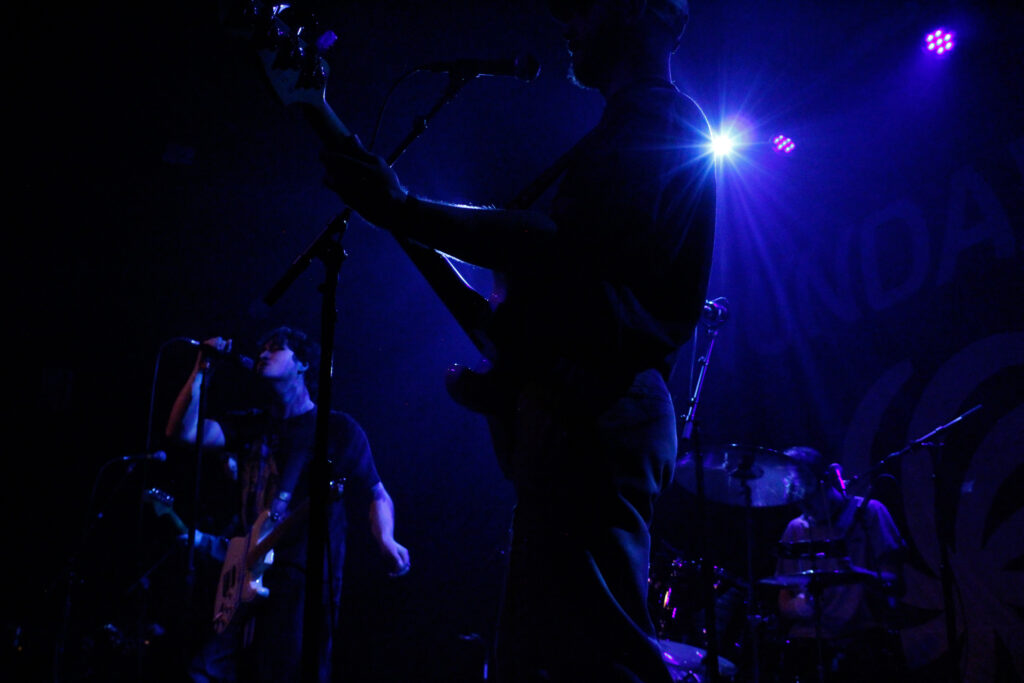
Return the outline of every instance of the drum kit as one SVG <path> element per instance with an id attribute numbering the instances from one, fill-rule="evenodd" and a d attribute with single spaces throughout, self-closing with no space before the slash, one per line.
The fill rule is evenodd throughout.
<path id="1" fill-rule="evenodd" d="M 816 569 L 755 579 L 751 560 L 753 543 L 752 516 L 755 509 L 794 505 L 818 489 L 819 479 L 803 465 L 781 453 L 767 448 L 732 445 L 697 454 L 684 452 L 676 462 L 673 484 L 716 503 L 743 509 L 746 534 L 747 576 L 742 577 L 700 560 L 686 560 L 680 557 L 656 558 L 652 563 L 649 581 L 649 606 L 665 661 L 675 682 L 700 683 L 707 681 L 781 681 L 770 657 L 758 651 L 766 631 L 773 632 L 773 644 L 779 645 L 778 616 L 759 614 L 757 588 L 776 595 L 779 588 L 798 588 L 812 594 L 837 585 L 873 582 L 878 574 L 850 565 L 843 540 L 800 541 L 775 544 L 774 554 L 780 559 L 833 559 L 838 569 Z M 717 657 L 718 667 L 709 666 Z"/>
<path id="2" fill-rule="evenodd" d="M 702 320 L 707 331 L 706 347 L 691 365 L 691 394 L 679 428 L 680 454 L 676 462 L 672 485 L 695 495 L 699 558 L 709 557 L 711 530 L 707 501 L 743 509 L 746 547 L 746 575 L 744 580 L 702 560 L 694 562 L 675 557 L 668 563 L 652 563 L 649 579 L 649 605 L 662 653 L 674 681 L 690 683 L 737 681 L 788 683 L 816 678 L 819 683 L 826 683 L 821 625 L 820 597 L 823 590 L 856 583 L 872 589 L 884 588 L 896 578 L 853 566 L 843 541 L 802 541 L 775 544 L 778 559 L 806 561 L 813 569 L 753 579 L 753 510 L 797 504 L 819 491 L 822 480 L 799 462 L 776 450 L 732 444 L 723 448 L 702 449 L 695 419 L 716 339 L 729 316 L 729 301 L 721 297 L 704 303 Z M 771 658 L 758 651 L 763 632 L 774 633 L 776 646 L 783 640 L 776 620 L 758 613 L 755 587 L 772 592 L 777 599 L 779 589 L 787 588 L 812 596 L 814 605 L 816 673 L 810 677 L 786 676 L 781 667 L 770 665 Z M 936 518 L 948 651 L 955 650 L 956 632 L 951 569 L 948 559 L 949 522 L 936 494 Z M 978 405 L 882 459 L 859 477 L 880 469 L 884 464 L 920 448 L 930 449 L 933 469 L 939 472 L 938 436 L 982 407 Z M 737 613 L 743 631 L 728 650 L 730 660 L 719 654 L 720 646 L 733 639 Z M 950 657 L 950 680 L 959 680 L 956 657 Z M 762 664 L 768 662 L 770 671 L 761 672 Z"/>

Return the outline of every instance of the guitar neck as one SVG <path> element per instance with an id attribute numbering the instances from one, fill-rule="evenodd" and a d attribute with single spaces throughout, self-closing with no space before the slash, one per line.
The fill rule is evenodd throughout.
<path id="1" fill-rule="evenodd" d="M 173 498 L 161 490 L 155 489 L 150 489 L 143 494 L 143 500 L 151 505 L 155 514 L 159 517 L 165 516 L 169 517 L 178 534 L 187 534 L 189 530 L 188 527 L 173 509 Z"/>
<path id="2" fill-rule="evenodd" d="M 417 268 L 479 351 L 493 361 L 495 352 L 485 333 L 492 311 L 487 299 L 471 288 L 444 255 L 401 236 L 391 233 L 404 252 Z M 350 144 L 352 134 L 324 99 L 314 99 L 303 103 L 302 109 L 311 126 L 323 142 L 331 149 L 341 149 Z"/>
<path id="3" fill-rule="evenodd" d="M 285 517 L 263 538 L 251 547 L 247 555 L 246 565 L 249 570 L 254 566 L 256 561 L 266 555 L 282 538 L 293 530 L 299 523 L 308 519 L 310 504 L 308 497 L 294 509 L 289 515 Z"/>
<path id="4" fill-rule="evenodd" d="M 325 99 L 321 98 L 303 102 L 302 110 L 305 117 L 322 142 L 331 149 L 341 149 L 352 144 L 353 135 L 330 106 Z"/>
<path id="5" fill-rule="evenodd" d="M 332 40 L 326 40 L 326 48 L 322 47 L 321 39 L 327 37 L 330 32 L 323 34 L 311 44 L 305 42 L 301 31 L 287 25 L 275 11 L 268 36 L 268 47 L 258 50 L 268 82 L 284 105 L 298 104 L 314 131 L 329 150 L 342 151 L 353 146 L 353 135 L 326 101 L 326 85 L 329 66 L 320 54 L 320 50 L 328 48 Z M 485 331 L 492 312 L 488 300 L 471 288 L 444 255 L 402 237 L 394 237 L 480 351 L 491 360 L 495 360 L 493 346 L 487 339 Z M 397 151 L 387 163 L 394 163 Z"/>
<path id="6" fill-rule="evenodd" d="M 189 529 L 187 525 L 183 521 L 174 511 L 170 511 L 166 513 L 170 518 L 175 528 L 179 534 L 187 534 Z"/>

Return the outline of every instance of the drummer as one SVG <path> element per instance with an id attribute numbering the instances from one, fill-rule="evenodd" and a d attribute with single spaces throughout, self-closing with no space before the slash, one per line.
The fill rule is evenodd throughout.
<path id="1" fill-rule="evenodd" d="M 877 500 L 847 495 L 839 468 L 827 462 L 820 452 L 808 447 L 792 447 L 784 453 L 809 471 L 813 483 L 799 503 L 803 513 L 789 522 L 780 540 L 776 579 L 783 584 L 779 596 L 779 613 L 789 625 L 784 667 L 790 680 L 867 681 L 891 680 L 899 672 L 902 659 L 898 635 L 891 627 L 889 604 L 900 592 L 903 558 L 906 546 L 886 506 Z M 821 640 L 823 655 L 819 666 L 817 638 Z"/>

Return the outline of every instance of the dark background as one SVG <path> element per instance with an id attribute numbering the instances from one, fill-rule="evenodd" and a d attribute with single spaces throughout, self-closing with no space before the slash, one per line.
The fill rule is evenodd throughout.
<path id="1" fill-rule="evenodd" d="M 894 475 L 876 487 L 913 549 L 902 634 L 909 659 L 923 681 L 946 667 L 935 506 L 951 512 L 960 665 L 971 680 L 1019 680 L 1024 672 L 1024 513 L 1021 509 L 1024 339 L 1022 15 L 1010 2 L 695 2 L 689 29 L 672 65 L 676 83 L 701 104 L 714 128 L 733 124 L 748 143 L 720 166 L 719 224 L 710 297 L 727 296 L 732 312 L 715 345 L 698 413 L 702 443 L 781 449 L 796 443 L 818 446 L 854 476 L 979 404 L 982 408 L 942 433 L 944 471 L 936 484 L 927 450 L 890 457 L 879 470 Z M 191 612 L 187 608 L 184 558 L 167 524 L 138 503 L 140 491 L 156 485 L 175 495 L 177 512 L 191 519 L 195 458 L 163 442 L 162 425 L 195 351 L 174 339 L 229 335 L 250 354 L 259 332 L 285 322 L 319 334 L 323 266 L 315 261 L 272 308 L 261 298 L 342 207 L 322 185 L 318 140 L 296 109 L 281 106 L 265 85 L 250 44 L 223 27 L 219 4 L 188 1 L 158 5 L 20 6 L 9 9 L 13 40 L 7 70 L 9 297 L 8 363 L 13 411 L 6 501 L 9 534 L 3 652 L 26 680 L 53 679 L 55 662 L 66 680 L 175 680 L 176 655 L 205 616 L 216 569 L 199 562 Z M 398 581 L 387 580 L 355 510 L 338 656 L 347 680 L 479 680 L 496 612 L 512 496 L 493 459 L 483 421 L 450 402 L 441 379 L 450 361 L 475 362 L 475 350 L 389 235 L 354 219 L 343 240 L 349 254 L 339 279 L 333 403 L 363 424 L 397 508 L 397 536 L 412 552 L 414 572 Z M 417 65 L 460 57 L 537 56 L 543 68 L 535 82 L 483 77 L 469 83 L 395 166 L 404 182 L 420 195 L 501 205 L 596 122 L 603 102 L 567 81 L 564 42 L 541 2 L 377 2 L 310 3 L 339 40 L 329 56 L 328 101 L 349 127 L 369 142 L 391 87 Z M 447 76 L 418 72 L 397 85 L 383 112 L 375 149 L 389 152 L 445 89 Z M 664 496 L 655 529 L 657 540 L 692 560 L 698 537 L 691 496 L 678 485 Z M 735 576 L 747 575 L 742 509 L 714 505 L 711 560 Z M 794 509 L 756 510 L 753 525 L 755 579 L 773 572 L 772 546 Z M 210 400 L 216 409 L 243 405 L 254 395 L 250 377 L 227 366 L 217 373 Z M 947 59 L 935 61 L 921 51 L 922 36 L 939 25 L 957 31 L 957 47 Z M 694 348 L 686 347 L 671 386 L 681 415 L 689 398 Z M 208 461 L 200 494 L 211 523 L 223 512 L 214 468 Z M 166 448 L 169 461 L 130 467 L 110 459 Z M 790 157 L 774 155 L 766 141 L 781 132 L 798 143 Z M 489 274 L 466 267 L 466 276 L 486 290 Z M 695 354 L 703 354 L 709 339 L 701 328 Z"/>

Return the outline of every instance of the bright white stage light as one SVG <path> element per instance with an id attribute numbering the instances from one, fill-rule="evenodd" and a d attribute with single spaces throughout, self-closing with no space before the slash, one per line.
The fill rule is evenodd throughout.
<path id="1" fill-rule="evenodd" d="M 736 141 L 728 134 L 719 133 L 712 135 L 711 144 L 711 150 L 717 158 L 727 156 L 732 153 L 736 145 Z"/>

